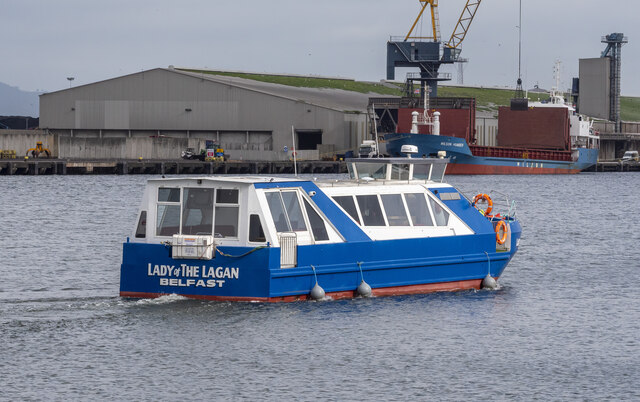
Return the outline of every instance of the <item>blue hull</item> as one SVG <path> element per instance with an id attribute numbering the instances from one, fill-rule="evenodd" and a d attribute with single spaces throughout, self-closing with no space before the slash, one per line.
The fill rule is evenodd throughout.
<path id="1" fill-rule="evenodd" d="M 280 269 L 280 248 L 263 248 L 239 259 L 218 255 L 212 261 L 175 260 L 170 257 L 170 248 L 163 245 L 132 243 L 125 243 L 121 276 L 121 292 L 122 296 L 149 297 L 175 293 L 190 297 L 217 300 L 276 301 L 291 298 L 306 299 L 315 282 L 312 264 L 315 269 L 318 282 L 330 296 L 353 297 L 362 278 L 379 294 L 421 293 L 429 290 L 429 285 L 449 283 L 451 287 L 437 286 L 431 290 L 450 290 L 479 287 L 482 279 L 489 273 L 495 278 L 499 277 L 516 250 L 521 231 L 518 222 L 512 222 L 511 252 L 495 252 L 495 236 L 493 232 L 481 235 L 459 236 L 454 243 L 450 237 L 301 246 L 298 252 L 298 268 Z M 227 255 L 240 255 L 252 249 L 227 247 L 220 250 Z M 362 275 L 357 262 L 361 262 Z M 484 254 L 487 249 L 494 251 Z"/>
<path id="2" fill-rule="evenodd" d="M 577 152 L 577 158 L 571 161 L 522 158 L 486 157 L 473 155 L 465 139 L 456 137 L 421 134 L 393 133 L 385 135 L 387 153 L 393 156 L 399 156 L 402 145 L 414 145 L 418 147 L 418 155 L 435 155 L 440 151 L 445 151 L 450 160 L 446 173 L 451 174 L 573 174 L 589 168 L 597 163 L 599 149 L 579 148 Z"/>

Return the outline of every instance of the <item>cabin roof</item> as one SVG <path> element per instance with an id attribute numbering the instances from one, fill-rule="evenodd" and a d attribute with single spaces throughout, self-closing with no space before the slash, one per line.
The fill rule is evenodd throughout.
<path id="1" fill-rule="evenodd" d="M 202 180 L 204 182 L 219 182 L 243 184 L 268 183 L 273 182 L 277 183 L 288 182 L 299 182 L 310 181 L 308 180 L 292 177 L 255 176 L 197 176 L 195 177 L 177 177 L 165 178 L 149 179 L 148 182 L 155 184 L 168 183 L 186 181 Z"/>

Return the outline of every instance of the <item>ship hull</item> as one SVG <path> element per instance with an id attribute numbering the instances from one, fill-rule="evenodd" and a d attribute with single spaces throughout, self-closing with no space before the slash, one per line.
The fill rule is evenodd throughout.
<path id="1" fill-rule="evenodd" d="M 471 236 L 462 236 L 453 243 L 449 237 L 345 243 L 299 247 L 298 267 L 285 269 L 280 268 L 280 249 L 267 247 L 240 258 L 227 257 L 247 253 L 247 248 L 222 248 L 223 252 L 211 261 L 178 260 L 171 258 L 170 249 L 164 245 L 127 242 L 123 246 L 123 262 L 121 266 L 120 297 L 153 298 L 165 295 L 176 294 L 195 299 L 227 301 L 288 302 L 309 299 L 309 291 L 317 281 L 324 289 L 327 296 L 333 299 L 358 297 L 357 287 L 363 279 L 372 287 L 372 296 L 387 296 L 473 289 L 481 289 L 483 277 L 489 273 L 493 278 L 498 279 L 517 250 L 522 229 L 518 221 L 510 220 L 510 252 L 496 251 L 495 235 L 491 223 L 485 222 L 486 230 Z M 315 274 L 311 266 L 315 266 Z"/>
<path id="2" fill-rule="evenodd" d="M 576 174 L 596 164 L 598 156 L 598 149 L 578 148 L 571 153 L 567 152 L 561 153 L 548 151 L 548 154 L 563 160 L 526 157 L 530 154 L 544 155 L 547 151 L 510 148 L 508 153 L 524 156 L 519 158 L 510 157 L 476 156 L 463 138 L 422 134 L 393 133 L 385 135 L 386 149 L 391 156 L 399 156 L 402 145 L 414 145 L 418 147 L 418 156 L 435 156 L 440 151 L 444 151 L 450 160 L 445 174 L 487 175 L 506 174 Z M 499 154 L 500 148 L 484 147 L 485 152 L 490 154 L 493 149 Z"/>

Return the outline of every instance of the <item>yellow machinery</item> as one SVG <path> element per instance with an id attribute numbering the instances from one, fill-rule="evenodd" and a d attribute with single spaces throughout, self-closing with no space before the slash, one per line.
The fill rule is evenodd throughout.
<path id="1" fill-rule="evenodd" d="M 467 0 L 450 39 L 446 42 L 441 39 L 438 8 L 439 0 L 419 0 L 420 6 L 420 11 L 407 34 L 387 42 L 387 80 L 395 80 L 395 68 L 399 67 L 420 68 L 419 74 L 412 72 L 407 74 L 407 96 L 412 96 L 414 92 L 413 87 L 415 82 L 419 82 L 422 94 L 429 92 L 431 97 L 437 97 L 437 89 L 438 81 L 450 80 L 450 74 L 439 74 L 440 65 L 466 62 L 460 56 L 461 50 L 460 46 L 466 35 L 472 21 L 482 0 Z M 416 29 L 429 7 L 431 27 L 425 37 L 415 33 L 422 30 Z"/>
<path id="2" fill-rule="evenodd" d="M 16 158 L 16 154 L 15 150 L 11 150 L 5 149 L 7 150 L 0 150 L 0 159 L 14 159 Z"/>
<path id="3" fill-rule="evenodd" d="M 404 39 L 405 42 L 410 39 L 417 40 L 431 40 L 435 42 L 440 42 L 440 30 L 438 8 L 438 0 L 418 0 L 423 5 L 416 19 Z M 466 4 L 462 12 L 454 30 L 448 42 L 443 45 L 456 50 L 465 37 L 469 27 L 482 0 L 467 0 Z M 415 28 L 422 16 L 427 6 L 431 7 L 430 8 L 432 27 L 432 36 L 423 37 L 411 36 Z"/>
<path id="4" fill-rule="evenodd" d="M 46 158 L 48 158 L 52 155 L 49 149 L 43 147 L 43 145 L 42 141 L 38 141 L 35 148 L 31 148 L 27 150 L 26 155 L 27 156 L 31 155 L 32 157 L 36 158 L 40 157 L 41 154 L 46 154 Z"/>
<path id="5" fill-rule="evenodd" d="M 481 0 L 468 0 L 465 7 L 462 12 L 454 30 L 449 40 L 445 46 L 452 48 L 457 49 L 460 44 L 464 39 L 467 33 L 469 27 L 475 16 L 477 9 L 481 2 Z"/>

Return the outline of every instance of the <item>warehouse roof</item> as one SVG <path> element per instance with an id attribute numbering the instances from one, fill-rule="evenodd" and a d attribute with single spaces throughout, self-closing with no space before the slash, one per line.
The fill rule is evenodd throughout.
<path id="1" fill-rule="evenodd" d="M 265 82 L 225 75 L 216 75 L 212 73 L 204 73 L 190 72 L 171 68 L 166 70 L 181 74 L 188 75 L 196 77 L 214 82 L 221 83 L 288 99 L 295 101 L 300 101 L 318 106 L 341 111 L 349 111 L 366 112 L 369 98 L 380 94 L 367 94 L 358 92 L 329 88 L 316 88 L 298 87 Z"/>
<path id="2" fill-rule="evenodd" d="M 224 71 L 190 71 L 171 67 L 167 68 L 156 68 L 140 72 L 61 90 L 42 94 L 41 97 L 60 92 L 74 91 L 79 88 L 120 79 L 124 77 L 147 73 L 151 71 L 160 71 L 192 77 L 207 81 L 231 86 L 282 98 L 297 102 L 301 102 L 341 112 L 366 112 L 369 97 L 381 95 L 377 93 L 365 93 L 349 90 L 330 88 L 314 88 L 273 83 L 227 75 L 219 75 L 215 73 L 226 74 Z M 341 78 L 332 78 L 329 80 L 349 82 L 353 83 L 353 80 Z M 307 78 L 311 80 L 318 78 L 297 76 L 297 78 Z M 375 86 L 380 84 L 368 83 Z"/>

